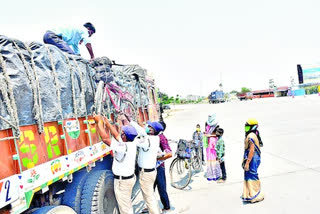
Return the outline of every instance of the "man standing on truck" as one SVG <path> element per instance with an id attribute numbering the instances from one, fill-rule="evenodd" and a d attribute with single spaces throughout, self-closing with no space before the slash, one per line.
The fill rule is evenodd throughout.
<path id="1" fill-rule="evenodd" d="M 114 153 L 112 169 L 114 176 L 114 190 L 116 198 L 121 214 L 129 214 L 133 213 L 133 209 L 131 199 L 132 190 L 136 180 L 134 173 L 135 169 L 136 155 L 136 150 L 137 146 L 141 147 L 148 148 L 149 145 L 143 142 L 135 140 L 136 136 L 140 137 L 137 131 L 131 124 L 135 124 L 132 121 L 129 126 L 125 119 L 125 118 L 122 114 L 119 118 L 124 124 L 120 133 L 110 124 L 107 118 L 103 118 L 97 115 L 94 118 L 98 126 L 98 132 L 103 142 L 110 146 Z M 109 134 L 109 130 L 113 136 L 112 141 Z M 105 130 L 104 125 L 106 125 L 107 131 Z"/>
<path id="2" fill-rule="evenodd" d="M 80 28 L 74 27 L 64 28 L 60 28 L 47 31 L 44 36 L 43 40 L 45 44 L 49 44 L 53 45 L 57 47 L 61 50 L 70 54 L 76 55 L 80 55 L 80 51 L 78 45 L 84 43 L 85 47 L 86 46 L 92 61 L 94 58 L 94 56 L 90 40 L 89 39 L 96 31 L 95 27 L 89 22 L 82 25 L 84 26 Z"/>

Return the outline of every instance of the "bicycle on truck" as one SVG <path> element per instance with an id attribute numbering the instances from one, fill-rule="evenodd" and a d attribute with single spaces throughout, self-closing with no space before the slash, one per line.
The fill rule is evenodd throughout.
<path id="1" fill-rule="evenodd" d="M 97 114 L 108 115 L 109 119 L 111 114 L 116 115 L 119 113 L 123 113 L 129 117 L 131 118 L 135 118 L 137 117 L 137 113 L 135 107 L 133 103 L 133 96 L 129 93 L 125 91 L 122 91 L 120 87 L 115 84 L 110 82 L 108 83 L 104 83 L 103 81 L 99 81 L 96 91 L 94 102 L 94 109 Z M 111 111 L 110 104 L 112 104 L 113 108 Z M 107 95 L 109 98 L 109 100 L 107 100 Z"/>
<path id="2" fill-rule="evenodd" d="M 180 139 L 178 143 L 178 145 L 175 159 L 172 162 L 169 169 L 170 174 L 171 184 L 174 188 L 181 189 L 181 190 L 188 186 L 191 180 L 192 174 L 192 169 L 196 171 L 196 172 L 200 172 L 202 170 L 201 149 L 199 144 L 197 151 L 193 141 L 189 141 L 181 139 Z"/>

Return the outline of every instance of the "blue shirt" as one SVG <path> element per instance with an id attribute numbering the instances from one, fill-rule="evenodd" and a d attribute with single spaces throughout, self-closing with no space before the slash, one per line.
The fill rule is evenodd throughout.
<path id="1" fill-rule="evenodd" d="M 62 39 L 70 46 L 71 46 L 75 53 L 76 54 L 80 54 L 80 51 L 78 46 L 80 41 L 83 40 L 84 45 L 87 45 L 85 44 L 90 43 L 88 30 L 84 27 L 78 28 L 74 27 L 70 27 L 68 28 L 60 28 L 52 30 L 52 32 L 53 32 L 59 36 L 62 36 Z"/>
<path id="2" fill-rule="evenodd" d="M 202 146 L 203 134 L 204 133 L 200 132 L 195 131 L 193 134 L 192 139 L 193 139 L 196 146 L 199 146 L 199 142 L 201 147 Z"/>

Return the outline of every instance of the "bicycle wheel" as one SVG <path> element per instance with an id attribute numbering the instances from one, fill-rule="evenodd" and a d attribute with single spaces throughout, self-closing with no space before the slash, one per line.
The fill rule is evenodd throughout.
<path id="1" fill-rule="evenodd" d="M 191 159 L 191 163 L 192 167 L 195 171 L 199 171 L 198 172 L 202 170 L 202 166 L 201 155 L 199 149 L 198 147 L 198 151 L 197 153 L 195 149 L 193 149 Z"/>
<path id="2" fill-rule="evenodd" d="M 199 157 L 199 153 L 198 155 L 196 151 L 191 152 L 194 153 L 191 158 L 191 165 L 194 170 L 199 172 L 200 170 L 201 172 L 201 157 Z"/>
<path id="3" fill-rule="evenodd" d="M 191 169 L 191 167 L 187 160 L 178 157 L 174 159 L 170 166 L 169 173 L 170 171 L 171 185 L 175 188 L 183 190 L 190 182 L 192 174 Z"/>
<path id="4" fill-rule="evenodd" d="M 103 95 L 104 83 L 103 81 L 99 81 L 95 94 L 94 102 L 93 111 L 94 112 L 97 114 L 101 114 L 102 109 Z"/>
<path id="5" fill-rule="evenodd" d="M 121 104 L 120 108 L 123 113 L 125 114 L 130 118 L 135 120 L 137 117 L 137 113 L 136 109 L 134 105 L 131 101 L 127 100 L 123 99 L 125 100 L 121 100 Z"/>

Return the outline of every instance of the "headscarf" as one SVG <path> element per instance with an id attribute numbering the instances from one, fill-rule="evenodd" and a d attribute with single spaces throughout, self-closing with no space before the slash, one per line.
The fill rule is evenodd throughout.
<path id="1" fill-rule="evenodd" d="M 210 126 L 216 126 L 217 125 L 216 116 L 215 114 L 212 114 L 208 116 L 207 124 Z"/>
<path id="2" fill-rule="evenodd" d="M 208 118 L 207 122 L 206 122 L 208 126 L 210 126 L 208 133 L 212 134 L 214 131 L 218 126 L 218 122 L 216 120 L 216 115 L 214 114 L 210 115 L 209 114 Z"/>

